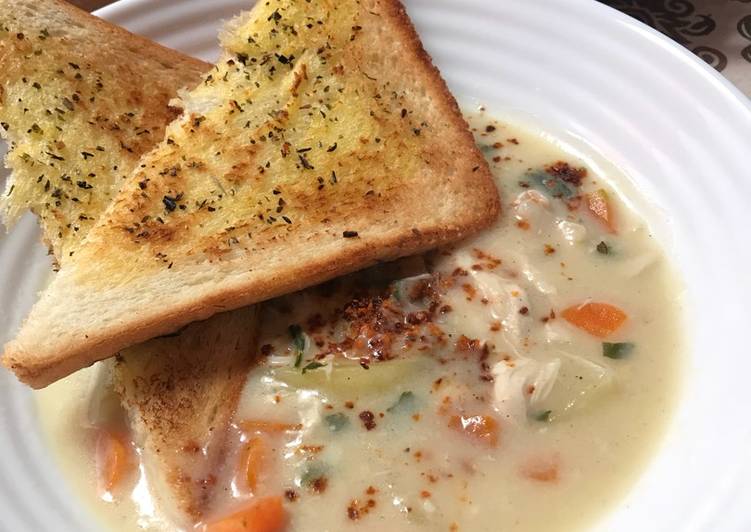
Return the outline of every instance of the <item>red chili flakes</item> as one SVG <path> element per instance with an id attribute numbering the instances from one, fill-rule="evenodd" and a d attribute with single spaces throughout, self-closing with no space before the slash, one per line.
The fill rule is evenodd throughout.
<path id="1" fill-rule="evenodd" d="M 468 271 L 460 267 L 458 267 L 450 274 L 454 277 L 462 276 L 466 276 L 468 275 Z"/>
<path id="2" fill-rule="evenodd" d="M 437 391 L 441 386 L 443 382 L 443 377 L 440 377 L 434 381 L 432 386 L 433 390 Z"/>
<path id="3" fill-rule="evenodd" d="M 431 497 L 432 496 L 431 492 L 430 492 L 426 490 L 422 490 L 420 493 L 420 497 L 426 499 Z"/>
<path id="4" fill-rule="evenodd" d="M 515 145 L 519 145 L 519 143 L 518 139 L 514 138 L 509 138 L 505 140 L 510 143 Z"/>
<path id="5" fill-rule="evenodd" d="M 307 324 L 308 328 L 311 333 L 315 333 L 319 331 L 325 325 L 325 321 L 320 313 L 316 313 L 307 320 Z"/>
<path id="6" fill-rule="evenodd" d="M 358 416 L 363 423 L 364 427 L 369 431 L 376 427 L 375 418 L 374 414 L 370 411 L 367 410 L 362 412 Z"/>
<path id="7" fill-rule="evenodd" d="M 478 248 L 473 248 L 473 253 L 475 258 L 481 261 L 480 265 L 485 269 L 494 269 L 498 266 L 501 265 L 502 261 L 496 257 Z"/>
<path id="8" fill-rule="evenodd" d="M 545 244 L 544 249 L 544 251 L 545 255 L 549 255 L 547 256 L 554 254 L 556 251 L 556 249 L 552 246 L 549 244 Z"/>
<path id="9" fill-rule="evenodd" d="M 324 449 L 324 445 L 300 445 L 298 449 L 301 453 L 308 454 L 315 454 L 319 453 Z"/>
<path id="10" fill-rule="evenodd" d="M 549 315 L 542 318 L 541 320 L 543 323 L 547 323 L 547 322 L 555 319 L 556 317 L 556 315 L 553 309 L 551 309 Z"/>
<path id="11" fill-rule="evenodd" d="M 353 499 L 350 503 L 347 508 L 347 515 L 349 519 L 355 521 L 359 520 L 360 516 L 359 506 L 359 502 L 357 499 Z"/>
<path id="12" fill-rule="evenodd" d="M 297 492 L 293 489 L 286 489 L 284 493 L 285 498 L 290 502 L 295 502 L 298 498 L 299 496 Z"/>
<path id="13" fill-rule="evenodd" d="M 370 497 L 361 503 L 357 498 L 351 500 L 347 508 L 347 515 L 350 520 L 356 521 L 369 513 L 372 509 L 376 507 L 376 500 Z M 371 486 L 364 492 L 368 495 L 373 495 L 377 490 Z"/>
<path id="14" fill-rule="evenodd" d="M 581 186 L 581 182 L 587 176 L 587 169 L 583 167 L 577 168 L 572 167 L 567 163 L 563 161 L 558 161 L 545 168 L 545 171 L 549 174 L 556 177 L 577 187 Z"/>
<path id="15" fill-rule="evenodd" d="M 482 349 L 482 342 L 478 339 L 471 339 L 464 335 L 461 335 L 456 343 L 456 350 L 460 352 L 465 352 L 478 351 Z"/>
<path id="16" fill-rule="evenodd" d="M 417 311 L 419 312 L 409 313 L 406 319 L 408 323 L 412 325 L 416 325 L 425 323 L 430 320 L 430 316 L 428 312 L 424 311 Z"/>
<path id="17" fill-rule="evenodd" d="M 528 307 L 524 306 L 519 309 L 519 313 L 523 315 L 527 315 L 529 311 Z"/>
<path id="18" fill-rule="evenodd" d="M 431 278 L 429 279 L 421 279 L 415 282 L 411 287 L 408 296 L 411 301 L 417 301 L 436 295 L 432 281 L 434 280 Z"/>
<path id="19" fill-rule="evenodd" d="M 477 291 L 475 287 L 468 283 L 463 283 L 462 286 L 463 291 L 467 294 L 467 298 L 465 298 L 469 301 L 473 300 L 475 296 Z"/>
<path id="20" fill-rule="evenodd" d="M 530 223 L 525 220 L 519 220 L 515 223 L 517 227 L 523 230 L 528 230 L 530 227 Z"/>
<path id="21" fill-rule="evenodd" d="M 354 407 L 354 402 L 352 401 L 346 401 L 344 404 L 344 406 L 348 409 L 353 409 Z"/>
<path id="22" fill-rule="evenodd" d="M 314 479 L 311 485 L 311 489 L 318 494 L 324 493 L 328 485 L 328 481 L 325 476 L 321 476 L 321 477 Z"/>
<path id="23" fill-rule="evenodd" d="M 496 320 L 496 321 L 491 322 L 490 329 L 491 331 L 496 332 L 501 330 L 502 326 L 501 322 Z"/>

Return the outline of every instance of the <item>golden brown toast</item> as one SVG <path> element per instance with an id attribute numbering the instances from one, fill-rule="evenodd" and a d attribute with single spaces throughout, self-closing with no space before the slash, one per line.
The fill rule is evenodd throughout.
<path id="1" fill-rule="evenodd" d="M 224 455 L 224 441 L 249 370 L 254 360 L 257 329 L 257 306 L 212 316 L 207 321 L 191 324 L 175 336 L 151 340 L 128 350 L 126 355 L 117 357 L 114 369 L 115 387 L 129 416 L 130 425 L 140 448 L 151 491 L 161 508 L 177 523 L 188 526 L 200 520 L 207 508 L 217 472 Z"/>
<path id="2" fill-rule="evenodd" d="M 195 85 L 210 66 L 132 34 L 57 0 L 34 1 L 0 0 L 0 93 L 3 97 L 0 113 L 11 148 L 6 164 L 14 171 L 2 207 L 11 220 L 28 208 L 39 216 L 45 241 L 65 269 L 65 258 L 76 249 L 142 155 L 163 137 L 164 128 L 177 114 L 168 104 L 182 86 Z M 209 474 L 216 469 L 223 456 L 225 434 L 250 368 L 255 341 L 256 309 L 246 308 L 188 326 L 176 336 L 152 340 L 123 351 L 114 365 L 113 378 L 142 457 L 152 491 L 162 510 L 179 524 L 191 525 L 200 518 L 210 492 Z M 79 155 L 80 150 L 96 154 L 91 157 Z"/>
<path id="3" fill-rule="evenodd" d="M 47 242 L 56 257 L 62 261 L 72 253 L 131 173 L 141 155 L 163 139 L 165 126 L 180 113 L 168 105 L 178 89 L 188 84 L 195 85 L 210 65 L 178 53 L 103 21 L 62 1 L 1 0 L 0 7 L 0 120 L 9 146 L 5 164 L 14 171 L 0 202 L 4 222 L 9 226 L 28 208 L 38 216 Z"/>
<path id="4" fill-rule="evenodd" d="M 37 388 L 134 344 L 221 311 L 236 308 L 309 286 L 380 261 L 412 254 L 467 236 L 492 222 L 499 212 L 499 199 L 488 168 L 442 79 L 431 63 L 401 4 L 397 0 L 319 1 L 270 0 L 231 22 L 222 36 L 223 55 L 200 85 L 182 97 L 185 113 L 167 128 L 165 141 L 144 157 L 108 210 L 42 296 L 16 338 L 6 346 L 4 362 L 23 381 Z"/>

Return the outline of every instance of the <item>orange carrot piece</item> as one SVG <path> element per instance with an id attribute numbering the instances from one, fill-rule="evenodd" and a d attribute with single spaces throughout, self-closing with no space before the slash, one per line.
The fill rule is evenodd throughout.
<path id="1" fill-rule="evenodd" d="M 266 461 L 268 452 L 266 442 L 260 437 L 254 437 L 247 441 L 241 453 L 240 468 L 240 476 L 244 481 L 251 492 L 255 492 L 257 488 L 260 475 Z"/>
<path id="2" fill-rule="evenodd" d="M 549 483 L 555 483 L 559 481 L 560 477 L 560 459 L 558 455 L 543 456 L 528 460 L 522 467 L 520 471 L 523 477 L 532 480 Z"/>
<path id="3" fill-rule="evenodd" d="M 101 495 L 110 494 L 120 483 L 127 472 L 131 464 L 129 453 L 129 445 L 123 436 L 103 429 L 98 432 L 96 442 L 95 459 L 96 465 L 98 490 Z"/>
<path id="4" fill-rule="evenodd" d="M 580 305 L 576 305 L 565 309 L 562 313 L 563 318 L 573 325 L 599 338 L 605 338 L 620 328 L 627 318 L 627 315 L 620 309 L 612 305 L 605 303 L 590 302 Z"/>
<path id="5" fill-rule="evenodd" d="M 289 424 L 270 421 L 258 420 L 247 420 L 239 423 L 238 425 L 243 432 L 259 432 L 268 434 L 294 431 L 298 431 L 302 429 L 302 424 Z"/>
<path id="6" fill-rule="evenodd" d="M 474 416 L 452 416 L 449 421 L 449 427 L 477 441 L 493 447 L 498 444 L 500 429 L 499 425 L 494 417 L 482 415 Z"/>
<path id="7" fill-rule="evenodd" d="M 586 194 L 586 202 L 587 208 L 605 227 L 610 233 L 617 233 L 613 212 L 607 192 L 602 188 L 591 193 Z"/>
<path id="8" fill-rule="evenodd" d="M 208 524 L 204 528 L 204 532 L 283 532 L 286 527 L 286 517 L 281 496 L 270 496 L 255 501 L 245 508 L 226 517 Z"/>

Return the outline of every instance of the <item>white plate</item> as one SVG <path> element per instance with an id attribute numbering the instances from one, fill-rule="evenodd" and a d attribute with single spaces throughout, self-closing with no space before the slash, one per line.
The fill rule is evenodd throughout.
<path id="1" fill-rule="evenodd" d="M 461 103 L 483 102 L 495 115 L 519 117 L 580 137 L 626 171 L 643 194 L 659 207 L 648 220 L 673 257 L 687 284 L 689 311 L 687 319 L 691 348 L 685 355 L 688 377 L 680 407 L 662 449 L 623 504 L 599 523 L 603 531 L 751 530 L 751 420 L 747 390 L 751 373 L 751 350 L 748 346 L 751 321 L 751 226 L 747 204 L 751 199 L 751 107 L 748 100 L 701 61 L 651 29 L 591 0 L 411 0 L 406 3 L 426 46 Z M 85 511 L 70 493 L 41 441 L 30 393 L 2 371 L 0 379 L 0 525 L 2 531 L 74 531 L 94 529 Z M 102 16 L 171 47 L 210 60 L 216 56 L 216 32 L 221 20 L 249 6 L 250 1 L 161 0 L 123 0 L 99 12 Z M 30 218 L 0 242 L 0 334 L 5 340 L 32 302 L 47 265 Z"/>

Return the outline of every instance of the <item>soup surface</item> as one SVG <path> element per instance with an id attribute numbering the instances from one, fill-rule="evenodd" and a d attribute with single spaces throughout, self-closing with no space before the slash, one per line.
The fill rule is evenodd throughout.
<path id="1" fill-rule="evenodd" d="M 504 210 L 496 225 L 462 244 L 375 268 L 264 305 L 259 365 L 250 373 L 233 429 L 233 444 L 223 471 L 217 471 L 217 493 L 209 521 L 258 504 L 282 503 L 291 531 L 370 530 L 529 531 L 585 528 L 623 496 L 652 455 L 671 414 L 679 380 L 681 286 L 647 227 L 618 191 L 628 183 L 614 167 L 584 157 L 565 142 L 536 129 L 496 121 L 481 111 L 467 116 L 495 174 Z M 124 488 L 104 498 L 97 497 L 93 437 L 90 430 L 91 388 L 97 368 L 79 373 L 38 393 L 40 419 L 64 471 L 95 512 L 114 530 L 171 529 L 152 503 L 142 466 Z"/>

